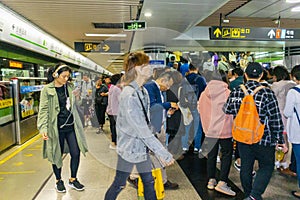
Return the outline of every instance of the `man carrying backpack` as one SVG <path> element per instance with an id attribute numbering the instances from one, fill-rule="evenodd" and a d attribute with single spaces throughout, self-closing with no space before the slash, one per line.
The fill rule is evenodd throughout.
<path id="1" fill-rule="evenodd" d="M 238 142 L 238 148 L 241 159 L 241 166 L 240 177 L 245 196 L 247 200 L 261 200 L 264 192 L 270 180 L 274 169 L 275 151 L 275 147 L 282 146 L 284 153 L 288 150 L 284 142 L 282 134 L 283 130 L 283 125 L 279 109 L 277 100 L 272 90 L 266 87 L 261 87 L 259 81 L 263 74 L 263 68 L 259 63 L 253 62 L 248 65 L 245 71 L 245 76 L 247 80 L 244 86 L 235 88 L 231 93 L 224 106 L 224 113 L 234 115 L 233 136 Z M 256 159 L 260 165 L 255 179 L 253 183 L 252 174 L 253 166 Z M 256 107 L 256 110 L 251 109 L 251 100 Z M 252 117 L 247 116 L 248 112 Z M 255 120 L 255 115 L 257 115 L 257 120 Z"/>
<path id="2" fill-rule="evenodd" d="M 186 108 L 187 106 L 190 110 L 193 118 L 193 120 L 190 124 L 186 125 L 185 126 L 185 135 L 182 136 L 182 145 L 183 151 L 187 152 L 189 149 L 190 144 L 194 141 L 194 153 L 199 153 L 201 146 L 202 131 L 202 127 L 200 119 L 200 116 L 197 109 L 197 103 L 199 99 L 200 95 L 204 90 L 206 86 L 206 82 L 204 78 L 200 75 L 199 76 L 197 68 L 190 64 L 189 69 L 189 73 L 186 77 L 186 81 L 185 79 L 182 84 L 182 88 L 179 101 L 182 106 L 182 107 Z M 191 127 L 193 131 L 193 137 L 190 137 L 190 131 Z"/>

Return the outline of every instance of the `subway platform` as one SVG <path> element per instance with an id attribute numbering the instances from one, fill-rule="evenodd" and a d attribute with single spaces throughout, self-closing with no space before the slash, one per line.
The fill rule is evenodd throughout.
<path id="1" fill-rule="evenodd" d="M 55 180 L 50 163 L 46 160 L 42 159 L 42 140 L 39 135 L 33 138 L 21 146 L 14 147 L 0 155 L 0 200 L 27 200 L 31 199 L 42 200 L 51 200 L 55 199 L 60 200 L 89 200 L 104 199 L 104 195 L 107 189 L 112 182 L 115 174 L 115 169 L 117 157 L 115 150 L 109 149 L 110 136 L 108 126 L 105 126 L 105 134 L 96 134 L 96 129 L 91 127 L 85 128 L 89 151 L 85 157 L 81 155 L 81 161 L 78 173 L 78 178 L 85 186 L 85 190 L 80 192 L 73 190 L 67 186 L 68 179 L 70 175 L 69 168 L 69 155 L 64 157 L 64 165 L 62 175 L 67 191 L 66 193 L 57 193 L 55 189 Z M 229 178 L 230 180 L 229 184 L 238 195 L 235 197 L 229 197 L 215 191 L 211 191 L 206 188 L 207 180 L 206 169 L 206 159 L 199 159 L 197 155 L 191 153 L 185 155 L 184 159 L 167 168 L 168 179 L 179 184 L 179 190 L 165 190 L 165 200 L 195 200 L 202 199 L 206 200 L 221 199 L 235 199 L 239 200 L 243 198 L 242 188 L 239 179 L 239 174 L 232 166 Z M 297 189 L 297 179 L 293 177 L 287 177 L 274 170 L 273 176 L 269 185 L 263 197 L 265 200 L 296 199 L 291 195 L 291 191 Z M 127 183 L 127 187 L 119 195 L 118 200 L 132 200 L 137 199 L 137 190 Z"/>

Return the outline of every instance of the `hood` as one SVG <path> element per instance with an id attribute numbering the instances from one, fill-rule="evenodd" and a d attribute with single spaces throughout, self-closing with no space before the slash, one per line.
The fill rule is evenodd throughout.
<path id="1" fill-rule="evenodd" d="M 189 74 L 186 76 L 186 78 L 189 82 L 193 82 L 198 75 L 199 74 L 193 73 Z"/>
<path id="2" fill-rule="evenodd" d="M 207 98 L 211 99 L 220 98 L 220 97 L 224 98 L 224 95 L 228 93 L 229 95 L 230 91 L 228 88 L 228 84 L 225 83 L 225 82 L 217 80 L 211 80 L 207 85 L 207 86 L 204 92 L 203 93 Z"/>

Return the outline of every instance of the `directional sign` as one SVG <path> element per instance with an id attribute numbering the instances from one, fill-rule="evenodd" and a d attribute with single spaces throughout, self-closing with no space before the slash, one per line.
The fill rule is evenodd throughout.
<path id="1" fill-rule="evenodd" d="M 262 41 L 271 40 L 277 41 L 287 40 L 300 39 L 300 29 L 291 29 L 269 28 L 255 28 L 235 27 L 211 27 L 210 30 L 210 39 L 217 40 L 264 40 Z"/>
<path id="2" fill-rule="evenodd" d="M 123 30 L 126 31 L 130 31 L 145 30 L 146 28 L 146 22 L 144 21 L 131 21 L 127 22 L 124 22 L 123 25 Z"/>
<path id="3" fill-rule="evenodd" d="M 112 53 L 120 53 L 120 41 L 103 41 L 101 42 L 75 42 L 74 44 L 76 53 L 77 52 L 93 52 Z"/>

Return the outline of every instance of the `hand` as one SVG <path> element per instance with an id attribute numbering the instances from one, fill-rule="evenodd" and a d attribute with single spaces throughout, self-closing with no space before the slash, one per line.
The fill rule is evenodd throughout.
<path id="1" fill-rule="evenodd" d="M 177 110 L 179 109 L 177 103 L 173 102 L 171 102 L 171 107 Z"/>
<path id="2" fill-rule="evenodd" d="M 43 133 L 42 136 L 43 140 L 48 140 L 49 139 L 47 133 Z"/>
<path id="3" fill-rule="evenodd" d="M 167 111 L 167 115 L 173 115 L 176 110 L 176 109 L 171 108 Z"/>
<path id="4" fill-rule="evenodd" d="M 169 166 L 174 164 L 175 160 L 176 159 L 171 158 L 173 159 L 169 162 L 164 164 L 166 165 L 164 166 Z"/>
<path id="5" fill-rule="evenodd" d="M 277 144 L 276 147 L 277 150 L 279 148 L 277 147 L 282 147 L 282 151 L 283 153 L 287 153 L 288 151 L 288 146 L 287 148 L 286 144 Z"/>

